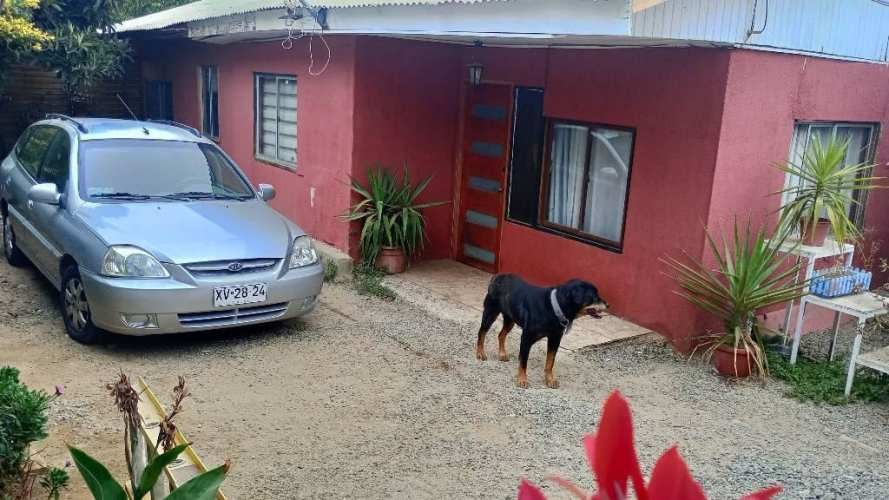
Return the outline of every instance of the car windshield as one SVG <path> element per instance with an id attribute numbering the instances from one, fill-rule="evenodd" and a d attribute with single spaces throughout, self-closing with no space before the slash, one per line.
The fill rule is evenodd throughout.
<path id="1" fill-rule="evenodd" d="M 83 141 L 80 146 L 80 164 L 81 194 L 89 200 L 133 200 L 166 199 L 188 201 L 198 199 L 249 199 L 255 196 L 250 187 L 218 148 L 214 145 L 202 143 L 170 141 L 122 139 Z"/>

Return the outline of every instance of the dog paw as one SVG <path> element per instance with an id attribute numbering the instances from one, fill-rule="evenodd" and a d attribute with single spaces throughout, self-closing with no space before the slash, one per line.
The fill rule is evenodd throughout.
<path id="1" fill-rule="evenodd" d="M 481 361 L 486 361 L 487 359 L 486 353 L 483 351 L 476 351 L 476 358 Z"/>
<path id="2" fill-rule="evenodd" d="M 517 379 L 516 384 L 517 387 L 524 389 L 528 389 L 529 387 L 528 381 L 525 379 Z"/>
<path id="3" fill-rule="evenodd" d="M 546 386 L 551 389 L 558 389 L 559 387 L 559 381 L 556 379 L 551 379 L 546 381 Z"/>
<path id="4" fill-rule="evenodd" d="M 500 355 L 499 353 L 499 357 L 498 359 L 503 362 L 507 362 L 510 359 L 508 354 L 501 353 Z"/>

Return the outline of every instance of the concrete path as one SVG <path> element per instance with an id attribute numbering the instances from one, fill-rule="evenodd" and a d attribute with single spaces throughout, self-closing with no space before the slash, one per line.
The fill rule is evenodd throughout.
<path id="1" fill-rule="evenodd" d="M 488 273 L 452 260 L 436 260 L 419 263 L 403 274 L 386 277 L 386 283 L 402 300 L 424 309 L 433 316 L 453 321 L 466 322 L 480 322 L 484 298 L 492 275 Z M 563 339 L 561 348 L 571 351 L 576 351 L 584 348 L 648 334 L 649 330 L 613 315 L 607 315 L 601 319 L 583 318 L 576 321 L 569 335 Z"/>

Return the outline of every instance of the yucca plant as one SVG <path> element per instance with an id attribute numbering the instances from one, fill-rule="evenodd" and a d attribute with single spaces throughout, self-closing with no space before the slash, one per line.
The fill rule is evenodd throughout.
<path id="1" fill-rule="evenodd" d="M 876 182 L 884 178 L 867 176 L 875 165 L 864 163 L 849 165 L 844 164 L 850 141 L 831 137 L 825 144 L 816 134 L 798 164 L 790 161 L 784 163 L 776 164 L 776 168 L 799 179 L 799 183 L 774 193 L 785 195 L 788 201 L 779 209 L 781 224 L 787 228 L 814 229 L 819 220 L 823 217 L 829 221 L 831 230 L 836 241 L 842 243 L 858 237 L 860 232 L 856 224 L 849 217 L 849 206 L 859 203 L 851 196 L 854 191 L 872 189 L 879 186 Z"/>
<path id="2" fill-rule="evenodd" d="M 363 225 L 360 237 L 360 248 L 364 263 L 372 264 L 383 247 L 399 247 L 410 257 L 415 255 L 423 248 L 426 237 L 426 222 L 421 210 L 447 203 L 441 202 L 417 203 L 417 199 L 431 182 L 432 176 L 428 177 L 416 185 L 411 184 L 407 167 L 405 166 L 400 183 L 389 170 L 379 167 L 370 169 L 367 176 L 368 180 L 366 188 L 356 178 L 351 181 L 351 189 L 361 196 L 361 200 L 352 206 L 342 217 L 350 221 L 362 221 Z"/>
<path id="3" fill-rule="evenodd" d="M 796 282 L 800 264 L 787 262 L 787 254 L 778 250 L 787 239 L 789 231 L 781 230 L 772 238 L 762 226 L 754 230 L 749 219 L 742 229 L 735 219 L 730 237 L 723 235 L 718 243 L 709 231 L 705 231 L 707 245 L 715 263 L 715 269 L 711 269 L 701 260 L 685 254 L 685 262 L 669 257 L 661 260 L 675 272 L 672 276 L 682 289 L 677 293 L 698 307 L 721 318 L 724 322 L 725 332 L 707 336 L 701 346 L 705 349 L 705 355 L 709 358 L 715 350 L 724 345 L 747 351 L 754 364 L 752 371 L 763 377 L 768 376 L 768 368 L 756 314 L 771 306 L 799 298 L 807 293 L 808 281 Z"/>

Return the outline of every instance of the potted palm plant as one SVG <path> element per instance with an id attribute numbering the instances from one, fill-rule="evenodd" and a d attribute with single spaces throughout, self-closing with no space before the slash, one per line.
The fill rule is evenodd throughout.
<path id="1" fill-rule="evenodd" d="M 416 185 L 411 184 L 407 168 L 405 166 L 400 183 L 387 169 L 376 167 L 368 171 L 366 188 L 357 180 L 352 178 L 351 189 L 361 197 L 343 216 L 348 221 L 362 221 L 362 229 L 360 235 L 360 248 L 362 260 L 365 264 L 373 264 L 390 274 L 404 272 L 409 258 L 413 257 L 422 250 L 426 237 L 426 222 L 421 210 L 447 203 L 439 202 L 417 203 L 417 199 L 427 187 L 432 178 L 428 177 Z"/>
<path id="2" fill-rule="evenodd" d="M 767 308 L 805 295 L 809 282 L 795 282 L 800 265 L 787 262 L 787 254 L 779 252 L 778 248 L 786 241 L 789 231 L 781 230 L 771 239 L 763 227 L 753 230 L 749 219 L 745 227 L 740 228 L 736 219 L 730 238 L 723 236 L 718 244 L 709 231 L 705 231 L 707 245 L 715 264 L 715 270 L 701 260 L 687 255 L 684 262 L 674 258 L 661 259 L 675 272 L 672 276 L 682 289 L 676 292 L 702 309 L 721 318 L 725 328 L 724 332 L 705 336 L 698 348 L 704 348 L 705 357 L 711 359 L 717 371 L 724 376 L 746 377 L 754 373 L 762 378 L 768 376 L 768 368 L 757 314 Z"/>
<path id="3" fill-rule="evenodd" d="M 776 193 L 784 195 L 787 200 L 779 209 L 782 226 L 799 228 L 803 244 L 819 246 L 823 244 L 829 230 L 839 244 L 859 236 L 859 229 L 849 216 L 850 205 L 859 203 L 851 195 L 858 190 L 869 190 L 879 186 L 874 183 L 883 178 L 866 176 L 875 165 L 863 163 L 846 166 L 845 161 L 849 143 L 833 137 L 824 142 L 815 134 L 800 161 L 777 164 L 778 169 L 797 178 L 799 182 Z"/>

